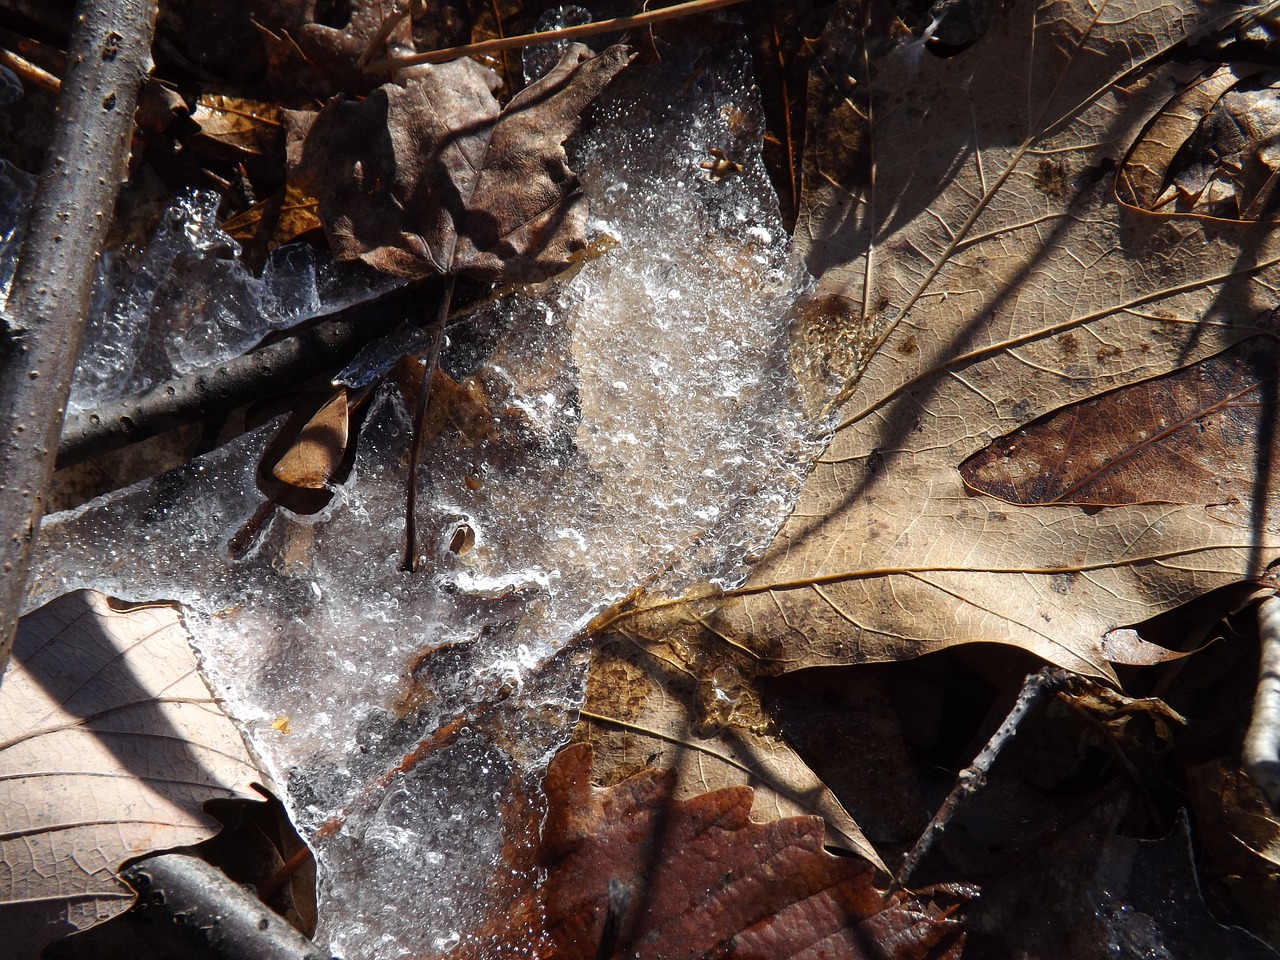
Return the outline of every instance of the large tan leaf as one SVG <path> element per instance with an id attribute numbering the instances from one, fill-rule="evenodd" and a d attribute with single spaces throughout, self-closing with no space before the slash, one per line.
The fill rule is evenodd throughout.
<path id="1" fill-rule="evenodd" d="M 1014 505 L 967 486 L 959 468 L 966 459 L 1038 418 L 1113 390 L 1160 392 L 1148 382 L 1211 357 L 1249 337 L 1272 338 L 1280 240 L 1270 224 L 1155 213 L 1115 199 L 1114 170 L 1172 98 L 1201 72 L 1168 56 L 1186 38 L 1239 23 L 1259 9 L 1156 0 L 1098 3 L 1016 0 L 974 47 L 950 59 L 861 45 L 857 23 L 840 18 L 828 28 L 805 206 L 797 233 L 820 280 L 822 317 L 801 328 L 848 377 L 834 438 L 804 489 L 797 507 L 747 586 L 719 609 L 714 629 L 758 655 L 772 672 L 818 665 L 904 658 L 966 641 L 1009 642 L 1085 675 L 1111 676 L 1100 642 L 1106 630 L 1166 611 L 1221 585 L 1260 573 L 1280 545 L 1269 471 L 1275 416 L 1275 369 L 1261 371 L 1260 402 L 1232 427 L 1250 434 L 1186 451 L 1212 474 L 1215 456 L 1250 457 L 1234 490 L 1194 483 L 1195 497 L 1160 495 L 1179 467 L 1175 454 L 1146 473 L 1150 494 L 1119 505 Z M 1152 402 L 1124 450 L 1169 426 Z M 1089 436 L 1075 436 L 1058 465 L 1094 456 Z M 1050 468 L 1006 447 L 1020 476 Z M 833 304 L 844 307 L 843 325 L 832 325 Z M 1232 397 L 1208 398 L 1201 414 Z"/>
<path id="2" fill-rule="evenodd" d="M 127 910 L 135 897 L 114 875 L 122 861 L 166 848 L 197 843 L 217 832 L 217 822 L 200 812 L 204 801 L 222 797 L 262 798 L 250 788 L 254 781 L 264 782 L 234 725 L 221 710 L 201 677 L 176 608 L 162 604 L 119 611 L 100 593 L 77 590 L 22 618 L 10 667 L 0 687 L 0 927 L 8 957 L 36 957 L 44 944 Z"/>

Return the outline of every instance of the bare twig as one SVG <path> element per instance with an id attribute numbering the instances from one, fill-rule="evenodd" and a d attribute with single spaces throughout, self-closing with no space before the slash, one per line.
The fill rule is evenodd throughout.
<path id="1" fill-rule="evenodd" d="M 21 253 L 14 281 L 14 294 L 0 328 L 0 671 L 7 665 L 29 569 L 31 549 L 44 508 L 74 366 L 86 320 L 96 264 L 126 170 L 137 94 L 149 71 L 156 10 L 155 0 L 82 0 L 59 98 L 57 122 L 32 207 L 29 231 Z"/>
<path id="2" fill-rule="evenodd" d="M 1015 703 L 1004 721 L 972 763 L 958 774 L 956 784 L 925 829 L 899 869 L 894 886 L 900 888 L 905 887 L 914 871 L 929 852 L 952 818 L 962 799 L 973 794 L 984 784 L 987 775 L 1004 747 L 1011 741 L 1026 718 L 1042 701 L 1062 688 L 1071 676 L 1067 671 L 1053 667 L 1045 667 L 1027 677 Z"/>
<path id="3" fill-rule="evenodd" d="M 1261 601 L 1257 613 L 1260 653 L 1259 678 L 1252 713 L 1252 720 L 1245 739 L 1243 754 L 1244 767 L 1275 810 L 1280 809 L 1280 597 L 1274 594 Z"/>
<path id="4" fill-rule="evenodd" d="M 0 48 L 0 65 L 6 67 L 22 80 L 56 95 L 61 89 L 61 80 L 56 76 L 17 54 L 5 48 Z"/>
<path id="5" fill-rule="evenodd" d="M 541 32 L 496 39 L 397 58 L 387 58 L 363 65 L 364 72 L 377 73 L 423 64 L 440 63 L 464 57 L 494 53 L 534 45 L 621 31 L 714 10 L 744 2 L 746 0 L 690 0 L 673 6 L 643 13 Z"/>
<path id="6" fill-rule="evenodd" d="M 261 902 L 256 896 L 205 861 L 185 854 L 163 854 L 144 859 L 123 870 L 120 876 L 139 893 L 138 917 L 165 930 L 179 947 L 198 950 L 202 956 L 215 956 L 235 960 L 251 957 L 261 960 L 322 960 L 328 955 Z"/>
<path id="7" fill-rule="evenodd" d="M 212 368 L 203 369 L 94 409 L 74 413 L 67 418 L 58 451 L 57 466 L 65 467 L 152 437 L 169 429 L 210 418 L 218 418 L 247 403 L 291 390 L 307 378 L 345 365 L 363 345 L 393 330 L 411 314 L 422 292 L 404 289 L 383 298 L 336 313 L 332 318 L 292 336 Z"/>

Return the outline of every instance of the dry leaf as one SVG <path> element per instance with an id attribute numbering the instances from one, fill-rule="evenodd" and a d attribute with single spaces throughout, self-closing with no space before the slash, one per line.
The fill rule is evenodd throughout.
<path id="1" fill-rule="evenodd" d="M 249 157 L 264 157 L 276 163 L 282 160 L 285 135 L 281 107 L 271 103 L 221 95 L 206 94 L 199 97 L 191 117 L 201 128 L 192 140 L 194 145 L 234 163 Z"/>
<path id="2" fill-rule="evenodd" d="M 292 241 L 321 226 L 317 211 L 317 201 L 289 181 L 279 191 L 226 221 L 223 225 L 224 231 L 234 239 L 254 249 L 260 259 L 276 247 Z"/>
<path id="3" fill-rule="evenodd" d="M 468 943 L 460 956 L 489 956 L 501 951 L 505 931 L 528 929 L 525 918 L 540 917 L 546 955 L 567 960 L 605 955 L 652 958 L 759 957 L 900 958 L 957 958 L 965 941 L 960 921 L 924 896 L 884 896 L 872 886 L 873 869 L 862 861 L 832 856 L 822 849 L 823 828 L 818 818 L 798 817 L 757 824 L 750 819 L 751 791 L 746 788 L 720 790 L 683 800 L 673 799 L 674 775 L 646 770 L 610 789 L 591 786 L 592 750 L 581 743 L 562 750 L 549 766 L 545 782 L 549 810 L 537 856 L 548 877 L 538 890 L 519 900 L 508 912 L 502 929 Z M 613 900 L 617 951 L 600 951 Z M 962 900 L 974 892 L 968 888 L 955 892 Z"/>
<path id="4" fill-rule="evenodd" d="M 899 659 L 970 641 L 1013 643 L 1072 671 L 1111 678 L 1101 644 L 1106 631 L 1174 608 L 1214 588 L 1259 574 L 1280 544 L 1268 469 L 1276 406 L 1232 402 L 1233 380 L 1257 353 L 1274 357 L 1270 316 L 1280 281 L 1280 237 L 1265 223 L 1230 224 L 1156 214 L 1117 203 L 1111 171 L 1195 70 L 1165 55 L 1193 34 L 1234 25 L 1247 11 L 1157 0 L 1128 0 L 1097 9 L 1078 2 L 1019 0 L 1003 12 L 977 44 L 948 60 L 862 44 L 852 14 L 829 27 L 820 61 L 827 95 L 816 103 L 804 209 L 797 235 L 820 278 L 818 308 L 844 305 L 846 323 L 808 321 L 802 331 L 849 375 L 833 440 L 808 481 L 792 515 L 748 583 L 709 620 L 718 634 L 752 652 L 773 673 L 819 665 Z M 1074 473 L 1121 477 L 1124 458 L 1144 432 L 1154 438 L 1178 417 L 1190 418 L 1126 495 L 1102 492 L 1088 500 L 1120 506 L 1013 505 L 966 484 L 961 464 L 1021 430 L 1036 431 Z M 1047 424 L 1065 428 L 1089 411 L 1092 432 L 1124 402 L 1132 413 L 1127 434 L 1053 438 Z M 1274 396 L 1275 365 L 1269 360 L 1252 374 L 1260 397 Z M 1188 403 L 1160 410 L 1155 398 L 1182 391 Z M 1199 481 L 1179 480 L 1187 456 Z M 1217 457 L 1254 458 L 1224 469 Z M 865 63 L 855 87 L 844 78 Z M 1029 475 L 1033 456 L 1014 466 Z"/>
<path id="5" fill-rule="evenodd" d="M 349 419 L 347 392 L 345 388 L 339 388 L 301 428 L 289 447 L 271 469 L 272 475 L 285 484 L 311 490 L 323 489 L 333 482 L 347 455 Z"/>
<path id="6" fill-rule="evenodd" d="M 1280 179 L 1280 152 L 1275 143 L 1275 129 L 1280 120 L 1280 94 L 1274 73 L 1262 73 L 1252 64 L 1230 65 L 1213 71 L 1180 91 L 1150 122 L 1124 160 L 1117 180 L 1121 201 L 1163 213 L 1184 213 L 1231 221 L 1276 220 L 1280 214 L 1276 186 Z"/>
<path id="7" fill-rule="evenodd" d="M 1272 392 L 1277 366 L 1277 343 L 1259 336 L 1186 368 L 1062 408 L 994 441 L 960 465 L 961 474 L 971 490 L 1019 505 L 1062 503 L 1103 506 L 1139 503 L 1166 503 L 1238 506 L 1252 499 L 1259 464 L 1276 462 L 1280 440 L 1258 426 L 1276 422 L 1276 398 Z"/>
<path id="8" fill-rule="evenodd" d="M 1206 874 L 1220 882 L 1233 903 L 1249 920 L 1250 927 L 1275 947 L 1280 948 L 1280 916 L 1276 908 L 1280 895 L 1280 823 L 1257 788 L 1245 773 L 1232 764 L 1220 760 L 1187 770 L 1192 802 L 1196 812 L 1197 834 Z"/>
<path id="9" fill-rule="evenodd" d="M 357 103 L 340 98 L 327 105 L 316 119 L 301 154 L 301 185 L 315 195 L 331 246 L 339 260 L 359 259 L 382 271 L 412 279 L 461 273 L 492 281 L 518 282 L 542 279 L 568 267 L 575 252 L 582 250 L 587 204 L 574 173 L 567 167 L 562 143 L 576 126 L 578 114 L 631 59 L 626 49 L 617 45 L 596 56 L 576 45 L 546 77 L 522 91 L 501 110 L 489 89 L 492 73 L 467 60 L 443 64 L 405 86 L 385 85 Z"/>
<path id="10" fill-rule="evenodd" d="M 261 798 L 250 784 L 264 781 L 237 731 L 203 682 L 176 608 L 162 604 L 119 610 L 102 593 L 78 591 L 59 598 L 23 618 L 0 693 L 0 779 L 4 784 L 0 821 L 0 921 L 14 958 L 37 957 L 44 943 L 89 927 L 129 908 L 135 896 L 114 874 L 123 861 L 168 848 L 196 843 L 218 832 L 216 821 L 200 812 L 204 801 L 221 797 Z"/>

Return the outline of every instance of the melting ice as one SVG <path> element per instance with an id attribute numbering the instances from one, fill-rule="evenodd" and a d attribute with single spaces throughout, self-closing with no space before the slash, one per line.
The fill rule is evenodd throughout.
<path id="1" fill-rule="evenodd" d="M 520 292 L 451 331 L 442 364 L 456 380 L 469 376 L 489 399 L 494 417 L 441 433 L 424 459 L 423 571 L 414 577 L 399 570 L 409 418 L 397 393 L 384 389 L 363 424 L 355 470 L 323 513 L 305 518 L 278 509 L 257 535 L 230 542 L 262 503 L 252 478 L 266 432 L 254 433 L 166 476 L 45 520 L 30 604 L 88 585 L 128 599 L 180 599 L 209 676 L 263 759 L 320 865 L 321 942 L 340 956 L 386 958 L 429 951 L 467 937 L 493 897 L 512 792 L 533 783 L 566 734 L 583 690 L 582 659 L 557 654 L 589 618 L 639 583 L 677 590 L 706 579 L 732 583 L 782 520 L 814 449 L 788 364 L 785 314 L 808 280 L 791 251 L 758 153 L 762 119 L 740 54 L 703 52 L 699 60 L 673 52 L 655 69 L 634 67 L 613 84 L 572 153 L 592 203 L 596 256 L 573 275 Z M 202 206 L 192 200 L 160 240 L 208 230 Z M 742 166 L 741 175 L 715 180 L 702 168 L 714 147 Z M 205 274 L 209 258 L 231 264 L 224 250 L 198 250 L 187 260 Z"/>

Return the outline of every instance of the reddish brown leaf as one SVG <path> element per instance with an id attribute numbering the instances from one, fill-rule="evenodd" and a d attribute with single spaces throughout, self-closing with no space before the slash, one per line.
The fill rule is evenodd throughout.
<path id="1" fill-rule="evenodd" d="M 578 45 L 543 79 L 521 92 L 501 111 L 489 88 L 492 73 L 467 60 L 444 64 L 406 86 L 384 85 L 359 103 L 339 98 L 322 109 L 305 143 L 299 173 L 320 204 L 320 214 L 334 252 L 340 260 L 360 259 L 379 270 L 412 279 L 463 272 L 489 281 L 518 282 L 541 279 L 569 266 L 574 252 L 582 249 L 587 204 L 561 145 L 576 125 L 578 114 L 630 60 L 632 54 L 618 45 L 595 57 Z"/>
<path id="2" fill-rule="evenodd" d="M 545 783 L 549 809 L 538 857 L 548 876 L 541 889 L 511 910 L 511 919 L 542 915 L 549 955 L 561 960 L 595 957 L 605 931 L 613 882 L 615 913 L 621 912 L 615 955 L 642 958 L 682 957 L 785 958 L 955 958 L 960 954 L 964 938 L 960 921 L 922 897 L 884 896 L 871 885 L 875 870 L 863 860 L 831 856 L 822 849 L 824 827 L 817 817 L 795 817 L 763 824 L 750 821 L 751 788 L 720 789 L 685 801 L 673 801 L 674 776 L 648 770 L 606 790 L 590 785 L 592 749 L 585 743 L 563 749 L 549 767 Z M 495 940 L 476 940 L 477 949 L 493 949 Z"/>
<path id="3" fill-rule="evenodd" d="M 992 442 L 960 466 L 967 487 L 1017 505 L 1068 504 L 1103 506 L 1139 503 L 1246 505 L 1255 499 L 1260 458 L 1274 463 L 1277 455 L 1275 377 L 1278 350 L 1272 338 L 1255 337 L 1219 354 L 1175 372 L 1060 408 Z"/>

